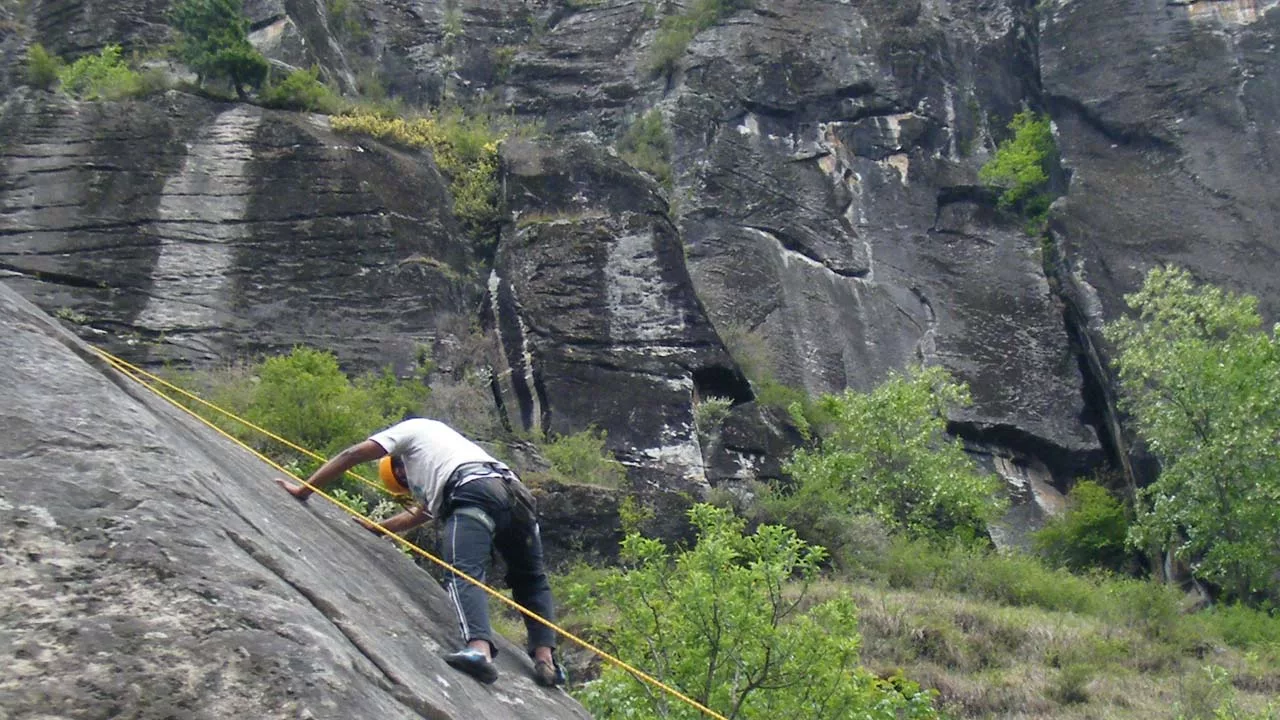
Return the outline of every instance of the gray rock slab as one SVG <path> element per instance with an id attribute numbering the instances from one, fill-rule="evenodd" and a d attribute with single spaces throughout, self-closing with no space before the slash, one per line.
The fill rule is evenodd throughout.
<path id="1" fill-rule="evenodd" d="M 505 353 L 512 370 L 504 376 L 510 407 L 519 407 L 525 425 L 567 435 L 593 425 L 609 433 L 611 448 L 623 453 L 623 462 L 667 476 L 669 486 L 706 488 L 702 456 L 692 417 L 692 404 L 701 393 L 748 399 L 749 391 L 705 314 L 685 270 L 681 245 L 656 184 L 593 142 L 576 140 L 566 144 L 511 143 L 504 147 L 505 182 L 514 222 L 505 229 L 492 284 Z"/>
<path id="2" fill-rule="evenodd" d="M 564 693 L 536 687 L 523 651 L 501 641 L 500 681 L 487 687 L 447 667 L 437 655 L 458 645 L 455 617 L 440 586 L 387 540 L 373 537 L 320 497 L 300 504 L 273 485 L 273 469 L 112 370 L 59 325 L 9 289 L 0 286 L 0 384 L 6 391 L 0 410 L 0 666 L 0 717 L 130 718 L 587 718 L 587 714 Z"/>
<path id="3" fill-rule="evenodd" d="M 353 368 L 411 363 L 419 344 L 431 344 L 446 318 L 473 314 L 483 291 L 470 272 L 475 252 L 452 218 L 446 187 L 427 154 L 401 152 L 363 138 L 335 134 L 323 116 L 265 110 L 251 105 L 217 103 L 175 92 L 143 101 L 79 103 L 45 92 L 12 97 L 0 110 L 6 141 L 0 149 L 0 266 L 6 282 L 45 309 L 76 319 L 81 334 L 143 363 L 179 362 L 203 365 L 304 344 L 326 347 Z"/>
<path id="4" fill-rule="evenodd" d="M 1043 78 L 1051 101 L 1065 162 L 1073 170 L 1070 191 L 1053 225 L 1078 286 L 1076 302 L 1094 325 L 1125 311 L 1122 294 L 1136 290 L 1148 270 L 1165 262 L 1187 267 L 1200 279 L 1256 295 L 1266 317 L 1280 317 L 1280 195 L 1272 178 L 1280 160 L 1280 60 L 1274 50 L 1280 29 L 1280 3 L 1262 0 L 1233 3 L 1089 0 L 1054 4 L 1046 19 L 1042 44 Z"/>

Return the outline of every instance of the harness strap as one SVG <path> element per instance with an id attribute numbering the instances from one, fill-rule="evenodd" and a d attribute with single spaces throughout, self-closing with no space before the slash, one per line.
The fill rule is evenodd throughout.
<path id="1" fill-rule="evenodd" d="M 501 463 L 485 462 L 470 462 L 458 466 L 451 474 L 444 487 L 443 491 L 446 497 L 460 487 L 474 480 L 489 477 L 506 477 L 514 474 L 507 466 Z"/>

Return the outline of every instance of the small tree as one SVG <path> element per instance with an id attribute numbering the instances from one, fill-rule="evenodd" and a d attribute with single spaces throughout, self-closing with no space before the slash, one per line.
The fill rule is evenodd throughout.
<path id="1" fill-rule="evenodd" d="M 819 448 L 796 451 L 784 469 L 795 479 L 792 488 L 783 487 L 768 501 L 769 507 L 797 529 L 822 525 L 826 515 L 873 515 L 892 528 L 915 536 L 941 540 L 973 541 L 985 537 L 987 522 L 998 516 L 1004 506 L 998 479 L 979 471 L 958 442 L 946 435 L 946 412 L 969 403 L 967 387 L 954 381 L 944 368 L 932 367 L 893 377 L 868 394 L 851 391 L 821 397 L 818 404 L 831 421 L 832 431 Z"/>
<path id="2" fill-rule="evenodd" d="M 28 47 L 27 56 L 27 83 L 33 87 L 41 89 L 52 89 L 59 79 L 59 73 L 63 66 L 61 60 L 47 51 L 40 43 L 35 43 Z"/>
<path id="3" fill-rule="evenodd" d="M 180 35 L 177 47 L 178 57 L 199 76 L 201 82 L 210 77 L 226 78 L 241 99 L 247 98 L 245 87 L 258 88 L 266 78 L 269 67 L 267 61 L 248 41 L 249 22 L 243 13 L 242 0 L 180 0 L 173 7 L 170 14 L 170 22 Z"/>
<path id="4" fill-rule="evenodd" d="M 622 558 L 629 568 L 611 574 L 591 588 L 575 588 L 607 606 L 610 623 L 606 631 L 622 659 L 642 667 L 699 702 L 731 719 L 818 718 L 937 718 L 931 695 L 905 679 L 879 680 L 858 665 L 859 638 L 854 603 L 845 595 L 814 604 L 806 595 L 825 553 L 822 549 L 799 540 L 791 529 L 766 524 L 753 535 L 743 535 L 744 522 L 725 509 L 696 504 L 688 513 L 699 535 L 695 549 L 673 554 L 659 541 L 632 534 L 624 540 Z M 629 674 L 610 665 L 578 695 L 595 717 L 605 720 L 628 718 L 704 718 L 701 712 L 632 678 Z"/>
<path id="5" fill-rule="evenodd" d="M 1035 220 L 1042 218 L 1047 211 L 1052 198 L 1047 192 L 1050 171 L 1057 158 L 1057 147 L 1047 118 L 1029 111 L 1016 113 L 1008 126 L 1014 137 L 1000 143 L 993 158 L 980 169 L 979 180 L 1002 189 L 999 201 L 1000 207 L 1016 210 Z"/>
<path id="6" fill-rule="evenodd" d="M 1166 549 L 1191 562 L 1193 574 L 1222 588 L 1239 600 L 1248 600 L 1265 591 L 1280 571 L 1280 347 L 1274 335 L 1263 331 L 1255 299 L 1196 284 L 1185 270 L 1159 267 L 1149 273 L 1140 291 L 1125 297 L 1139 317 L 1120 319 L 1105 328 L 1105 336 L 1119 349 L 1115 362 L 1124 396 L 1122 407 L 1132 414 L 1139 434 L 1162 464 L 1158 480 L 1140 492 L 1138 514 L 1129 539 L 1136 547 Z"/>

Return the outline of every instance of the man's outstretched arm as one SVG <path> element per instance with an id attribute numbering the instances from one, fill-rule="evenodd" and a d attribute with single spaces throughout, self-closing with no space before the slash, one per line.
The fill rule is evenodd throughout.
<path id="1" fill-rule="evenodd" d="M 310 476 L 307 481 L 311 486 L 322 488 L 356 465 L 381 458 L 387 454 L 385 449 L 374 440 L 366 440 L 349 447 L 330 459 Z M 277 478 L 276 482 L 296 498 L 305 501 L 313 492 L 311 488 L 297 485 L 291 481 L 283 478 Z"/>
<path id="2" fill-rule="evenodd" d="M 431 518 L 431 514 L 425 506 L 417 505 L 401 512 L 381 522 L 381 526 L 390 532 L 399 534 L 423 524 Z M 372 532 L 377 533 L 382 532 L 367 519 L 356 516 L 355 521 Z"/>

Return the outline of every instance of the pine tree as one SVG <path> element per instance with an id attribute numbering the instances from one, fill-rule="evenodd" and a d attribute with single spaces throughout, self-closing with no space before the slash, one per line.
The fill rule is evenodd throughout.
<path id="1" fill-rule="evenodd" d="M 242 0 L 182 0 L 173 7 L 170 16 L 170 24 L 179 31 L 178 56 L 198 76 L 201 83 L 210 78 L 226 78 L 242 100 L 246 98 L 246 87 L 258 88 L 267 76 L 269 66 L 266 60 L 248 41 L 249 22 L 243 13 Z"/>

